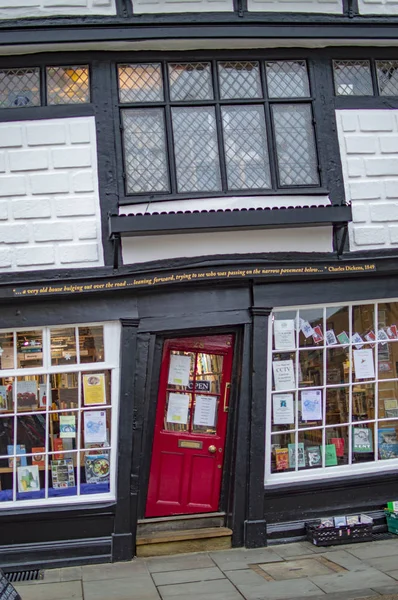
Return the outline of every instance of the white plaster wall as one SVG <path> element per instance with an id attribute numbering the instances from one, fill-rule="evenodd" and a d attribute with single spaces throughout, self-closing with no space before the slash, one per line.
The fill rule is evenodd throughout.
<path id="1" fill-rule="evenodd" d="M 359 14 L 366 15 L 381 15 L 385 16 L 398 14 L 398 0 L 359 0 L 358 3 Z"/>
<path id="2" fill-rule="evenodd" d="M 122 240 L 122 255 L 124 264 L 131 264 L 163 259 L 181 257 L 205 256 L 223 254 L 239 254 L 285 252 L 332 252 L 332 227 L 326 226 L 315 228 L 302 228 L 266 230 L 251 230 L 224 232 L 166 235 L 124 238 Z"/>
<path id="3" fill-rule="evenodd" d="M 398 110 L 342 110 L 336 112 L 340 148 L 343 170 L 346 199 L 352 203 L 353 221 L 350 225 L 350 249 L 354 251 L 398 247 Z"/>
<path id="4" fill-rule="evenodd" d="M 53 269 L 60 268 L 99 266 L 103 265 L 97 166 L 95 117 L 77 117 L 76 118 L 24 121 L 0 124 L 0 272 Z"/>
<path id="5" fill-rule="evenodd" d="M 25 17 L 38 17 L 62 15 L 112 15 L 116 14 L 116 9 L 115 0 L 0 0 L 0 19 L 13 19 Z"/>
<path id="6" fill-rule="evenodd" d="M 255 12 L 276 12 L 281 13 L 286 12 L 309 13 L 318 13 L 341 14 L 343 13 L 343 9 L 342 0 L 248 0 L 248 10 Z"/>

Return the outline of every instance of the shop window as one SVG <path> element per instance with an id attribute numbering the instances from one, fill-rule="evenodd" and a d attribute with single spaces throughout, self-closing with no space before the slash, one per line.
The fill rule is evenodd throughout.
<path id="1" fill-rule="evenodd" d="M 269 367 L 272 383 L 268 393 L 269 407 L 267 419 L 266 481 L 277 481 L 312 477 L 315 471 L 320 477 L 354 473 L 384 467 L 398 467 L 398 302 L 379 302 L 338 306 L 315 306 L 290 310 L 275 310 L 272 315 L 272 349 L 270 353 Z"/>
<path id="2" fill-rule="evenodd" d="M 68 66 L 19 68 L 9 69 L 0 69 L 0 108 L 18 108 L 48 105 L 57 105 L 90 103 L 89 67 L 85 66 Z"/>
<path id="3" fill-rule="evenodd" d="M 114 496 L 115 474 L 114 469 L 116 446 L 113 412 L 117 404 L 118 330 L 116 324 L 51 327 L 0 332 L 0 507 L 32 503 L 36 504 L 70 502 L 107 499 Z"/>
<path id="4" fill-rule="evenodd" d="M 123 64 L 118 66 L 118 79 L 124 156 L 125 188 L 126 195 L 150 195 L 154 199 L 169 195 L 212 194 L 237 190 L 269 190 L 316 187 L 320 186 L 312 107 L 312 99 L 306 61 L 211 61 L 180 63 L 149 63 Z"/>

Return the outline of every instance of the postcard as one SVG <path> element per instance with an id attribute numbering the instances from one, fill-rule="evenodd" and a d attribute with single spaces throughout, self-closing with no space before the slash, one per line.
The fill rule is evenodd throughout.
<path id="1" fill-rule="evenodd" d="M 281 391 L 291 389 L 295 387 L 295 378 L 293 360 L 282 360 L 280 361 L 273 361 L 273 372 L 274 376 L 275 388 L 277 391 Z"/>
<path id="2" fill-rule="evenodd" d="M 302 421 L 311 421 L 322 420 L 322 390 L 301 390 L 302 416 Z"/>
<path id="3" fill-rule="evenodd" d="M 106 442 L 106 411 L 84 411 L 84 437 L 85 443 Z"/>
<path id="4" fill-rule="evenodd" d="M 31 466 L 21 466 L 17 468 L 18 492 L 22 493 L 40 491 L 40 483 L 38 465 L 33 465 Z"/>
<path id="5" fill-rule="evenodd" d="M 360 350 L 353 350 L 353 354 L 355 375 L 356 379 L 375 379 L 375 373 L 373 353 L 372 349 L 362 349 Z"/>
<path id="6" fill-rule="evenodd" d="M 83 397 L 85 406 L 92 405 L 101 405 L 106 404 L 105 373 L 97 373 L 93 374 L 83 374 Z"/>

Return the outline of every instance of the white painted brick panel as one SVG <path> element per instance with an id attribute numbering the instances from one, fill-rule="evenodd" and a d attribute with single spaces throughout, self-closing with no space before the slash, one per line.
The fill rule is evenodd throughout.
<path id="1" fill-rule="evenodd" d="M 22 176 L 0 176 L 0 196 L 4 197 L 9 196 L 18 196 L 26 194 L 26 179 Z"/>
<path id="2" fill-rule="evenodd" d="M 12 211 L 12 215 L 15 220 L 34 219 L 48 218 L 51 217 L 51 208 L 52 204 L 50 199 L 18 200 L 13 199 L 10 203 L 10 207 Z"/>
<path id="3" fill-rule="evenodd" d="M 59 248 L 59 257 L 61 264 L 96 262 L 98 261 L 98 248 L 97 244 L 93 244 L 89 244 L 73 245 L 61 245 Z"/>
<path id="4" fill-rule="evenodd" d="M 15 125 L 3 125 L 0 130 L 0 148 L 22 147 L 22 126 L 13 124 Z"/>
<path id="5" fill-rule="evenodd" d="M 0 167 L 4 164 L 4 172 L 0 172 L 0 271 L 37 270 L 74 267 L 84 264 L 88 266 L 100 266 L 104 264 L 101 234 L 101 220 L 98 185 L 95 117 L 75 117 L 73 118 L 18 122 L 12 124 L 0 123 Z"/>
<path id="6" fill-rule="evenodd" d="M 73 168 L 86 167 L 91 165 L 91 147 L 83 148 L 71 147 L 73 148 L 65 148 L 53 150 L 52 155 L 53 165 L 55 169 L 60 168 Z"/>
<path id="7" fill-rule="evenodd" d="M 69 178 L 68 174 L 64 172 L 60 173 L 49 172 L 44 174 L 36 174 L 29 176 L 32 194 L 41 194 L 64 193 L 69 191 Z"/>
<path id="8" fill-rule="evenodd" d="M 398 110 L 348 110 L 336 111 L 339 141 L 343 170 L 346 199 L 352 203 L 353 221 L 349 228 L 350 247 L 352 251 L 379 248 L 398 247 L 398 202 L 392 201 L 398 198 Z"/>
<path id="9" fill-rule="evenodd" d="M 352 207 L 352 219 L 354 223 L 365 222 L 367 222 L 369 218 L 369 211 L 368 207 L 364 202 L 363 204 L 359 203 L 354 203 Z"/>
<path id="10" fill-rule="evenodd" d="M 376 203 L 370 205 L 370 217 L 373 222 L 385 222 L 398 221 L 398 203 L 391 202 L 389 203 Z"/>
<path id="11" fill-rule="evenodd" d="M 20 151 L 8 152 L 9 165 L 10 171 L 27 171 L 47 169 L 49 166 L 49 158 L 47 150 L 22 150 Z"/>
<path id="12" fill-rule="evenodd" d="M 374 154 L 376 151 L 376 146 L 377 138 L 373 136 L 364 136 L 355 135 L 351 136 L 347 136 L 345 140 L 347 154 Z"/>
<path id="13" fill-rule="evenodd" d="M 397 0 L 359 0 L 358 6 L 359 10 L 359 14 L 364 15 L 379 15 L 383 16 L 396 15 L 398 14 L 398 4 Z"/>
<path id="14" fill-rule="evenodd" d="M 133 9 L 135 14 L 156 13 L 180 13 L 203 12 L 233 12 L 233 0 L 133 0 Z"/>
<path id="15" fill-rule="evenodd" d="M 313 13 L 325 13 L 342 14 L 342 3 L 338 0 L 248 0 L 248 10 L 251 11 L 278 12 L 290 12 Z"/>
<path id="16" fill-rule="evenodd" d="M 16 263 L 17 267 L 30 267 L 35 268 L 42 267 L 53 268 L 55 265 L 55 249 L 50 245 L 45 246 L 29 246 L 18 248 L 15 253 L 16 255 Z"/>
<path id="17" fill-rule="evenodd" d="M 95 201 L 94 197 L 87 196 L 85 197 L 64 197 L 55 201 L 55 209 L 57 217 L 62 217 L 85 216 L 95 215 L 96 209 Z"/>
<path id="18" fill-rule="evenodd" d="M 29 146 L 49 146 L 61 144 L 66 144 L 66 127 L 63 121 L 61 120 L 55 125 L 48 124 L 44 121 L 40 121 L 27 128 L 26 134 L 27 136 L 27 142 Z"/>
<path id="19" fill-rule="evenodd" d="M 59 223 L 39 223 L 35 224 L 33 231 L 34 235 L 34 240 L 38 242 L 61 241 L 72 240 L 74 236 L 74 229 L 72 223 L 61 222 Z"/>
<path id="20" fill-rule="evenodd" d="M 78 235 L 79 239 L 83 240 L 96 239 L 97 235 L 97 224 L 91 221 L 81 221 L 79 225 Z"/>
<path id="21" fill-rule="evenodd" d="M 13 244 L 24 243 L 29 242 L 29 227 L 25 225 L 19 224 L 0 224 L 0 244 Z"/>
<path id="22" fill-rule="evenodd" d="M 365 246 L 369 247 L 378 246 L 386 244 L 388 240 L 386 228 L 382 227 L 372 226 L 353 226 L 354 233 L 354 237 L 356 245 L 361 246 Z"/>
<path id="23" fill-rule="evenodd" d="M 22 17 L 37 17 L 63 15 L 112 15 L 116 14 L 116 0 L 0 0 L 0 19 L 14 19 Z"/>

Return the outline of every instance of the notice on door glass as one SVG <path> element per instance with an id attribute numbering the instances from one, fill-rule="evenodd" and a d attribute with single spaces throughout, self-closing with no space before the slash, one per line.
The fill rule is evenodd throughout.
<path id="1" fill-rule="evenodd" d="M 216 413 L 217 397 L 211 396 L 200 395 L 196 395 L 196 400 L 194 416 L 194 425 L 199 426 L 214 427 L 215 425 Z"/>
<path id="2" fill-rule="evenodd" d="M 168 423 L 173 423 L 186 425 L 188 423 L 188 419 L 189 403 L 190 397 L 188 394 L 184 394 L 170 393 L 168 403 L 167 415 L 166 419 Z"/>
<path id="3" fill-rule="evenodd" d="M 172 385 L 188 386 L 189 382 L 190 370 L 191 357 L 183 355 L 171 355 L 170 360 L 169 372 L 168 379 L 168 383 Z"/>

